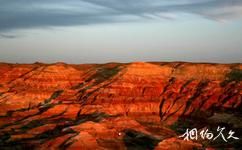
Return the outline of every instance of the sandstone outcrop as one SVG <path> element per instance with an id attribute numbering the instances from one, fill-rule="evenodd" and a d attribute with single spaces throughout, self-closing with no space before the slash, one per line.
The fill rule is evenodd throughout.
<path id="1" fill-rule="evenodd" d="M 173 149 L 190 149 L 195 148 L 200 149 L 208 147 L 214 148 L 229 147 L 234 149 L 241 147 L 241 139 L 228 144 L 212 143 L 205 141 L 193 141 L 187 142 L 177 137 L 188 128 L 194 128 L 215 127 L 221 124 L 235 131 L 237 136 L 241 136 L 242 131 L 241 118 L 242 84 L 242 64 L 200 64 L 180 62 L 166 63 L 152 63 L 136 62 L 124 64 L 115 63 L 99 64 L 68 65 L 63 63 L 47 64 L 36 63 L 32 64 L 0 64 L 0 146 L 4 149 L 27 149 L 31 148 L 40 149 L 50 148 L 55 149 Z"/>

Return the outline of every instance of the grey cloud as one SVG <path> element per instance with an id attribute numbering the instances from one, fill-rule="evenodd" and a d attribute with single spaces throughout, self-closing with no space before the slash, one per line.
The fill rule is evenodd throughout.
<path id="1" fill-rule="evenodd" d="M 16 35 L 2 34 L 0 34 L 0 38 L 4 38 L 11 39 L 18 37 Z"/>
<path id="2" fill-rule="evenodd" d="M 4 32 L 16 29 L 25 29 L 38 27 L 61 26 L 67 26 L 82 25 L 93 24 L 108 23 L 126 21 L 134 21 L 137 19 L 143 19 L 147 16 L 158 16 L 165 19 L 162 14 L 169 13 L 173 13 L 175 14 L 180 12 L 200 15 L 201 16 L 215 20 L 232 19 L 242 17 L 242 0 L 67 0 L 42 0 L 38 1 L 34 0 L 0 0 L 0 32 Z"/>

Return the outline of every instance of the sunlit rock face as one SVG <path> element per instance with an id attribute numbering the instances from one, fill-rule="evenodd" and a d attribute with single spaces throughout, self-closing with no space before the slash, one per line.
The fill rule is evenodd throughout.
<path id="1" fill-rule="evenodd" d="M 236 148 L 241 147 L 240 140 L 230 142 L 234 144 L 219 142 L 215 143 L 201 140 L 186 142 L 177 136 L 185 132 L 186 128 L 194 128 L 215 127 L 220 124 L 234 130 L 240 137 L 242 128 L 241 117 L 241 101 L 242 89 L 241 83 L 242 73 L 242 64 L 199 64 L 179 62 L 169 63 L 154 63 L 134 62 L 135 63 L 121 64 L 117 63 L 72 65 L 62 63 L 46 64 L 37 63 L 33 64 L 0 64 L 0 146 L 4 149 L 24 149 L 28 148 L 41 149 L 141 149 L 191 149 L 196 148 L 201 149 L 206 147 L 213 148 L 229 147 Z"/>
<path id="2" fill-rule="evenodd" d="M 68 89 L 74 85 L 78 82 L 82 80 L 81 77 L 82 71 L 75 69 L 72 67 L 62 64 L 45 65 L 37 64 L 32 65 L 2 65 L 0 70 L 6 70 L 0 76 L 1 80 L 0 83 L 1 101 L 5 102 L 1 105 L 6 105 L 4 109 L 0 110 L 1 114 L 5 114 L 5 111 L 17 109 L 26 108 L 29 106 L 37 105 L 47 98 L 54 92 L 58 90 Z"/>

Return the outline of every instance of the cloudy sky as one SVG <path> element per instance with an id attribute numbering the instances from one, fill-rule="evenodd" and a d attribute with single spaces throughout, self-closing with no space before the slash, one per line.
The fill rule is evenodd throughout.
<path id="1" fill-rule="evenodd" d="M 242 63 L 242 0 L 0 0 L 0 62 L 25 63 L 32 63 L 37 61 L 50 63 L 59 61 L 63 61 L 69 63 L 98 63 L 118 61 L 120 62 L 141 61 L 185 61 L 208 62 L 216 62 L 225 63 L 238 62 Z"/>

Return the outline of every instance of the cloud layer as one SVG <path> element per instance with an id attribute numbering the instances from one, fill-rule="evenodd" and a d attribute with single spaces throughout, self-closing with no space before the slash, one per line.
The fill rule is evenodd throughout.
<path id="1" fill-rule="evenodd" d="M 242 17 L 242 0 L 67 0 L 42 0 L 38 1 L 34 0 L 0 0 L 0 32 L 3 32 L 18 29 L 23 29 L 41 27 L 69 26 L 80 25 L 95 24 L 119 22 L 130 21 L 134 21 L 156 17 L 167 19 L 168 18 L 167 14 L 173 15 L 179 15 L 179 13 L 185 13 L 194 14 L 214 20 L 230 20 Z"/>

